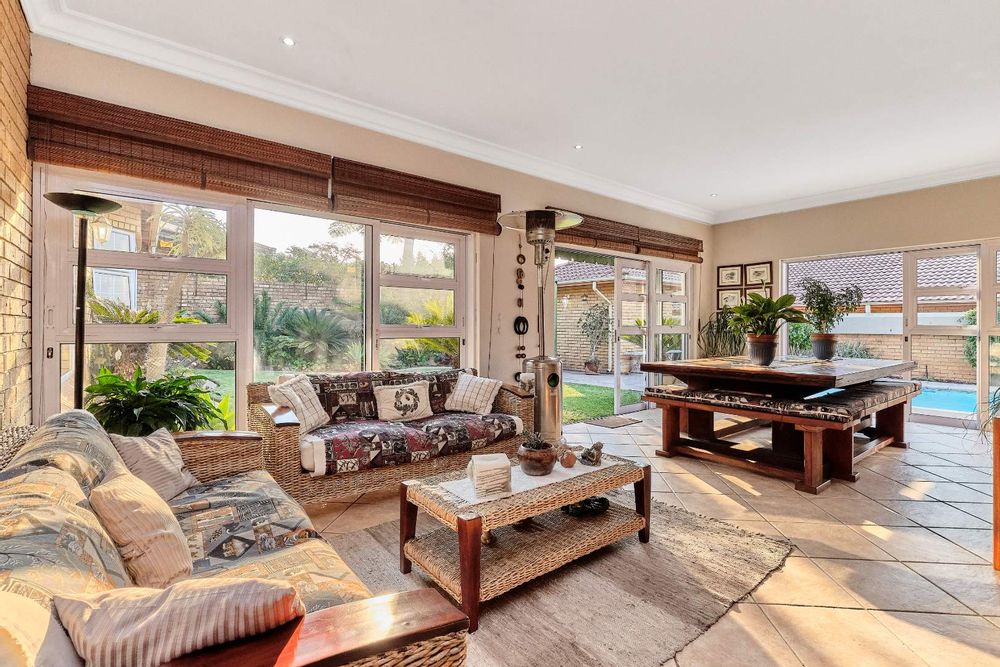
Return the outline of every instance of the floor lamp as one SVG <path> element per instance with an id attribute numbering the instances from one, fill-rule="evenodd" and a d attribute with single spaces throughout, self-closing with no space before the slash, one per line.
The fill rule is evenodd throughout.
<path id="1" fill-rule="evenodd" d="M 62 208 L 70 211 L 79 218 L 77 275 L 75 315 L 74 409 L 83 408 L 84 350 L 86 281 L 88 226 L 91 218 L 121 209 L 121 204 L 104 198 L 84 194 L 55 192 L 44 194 L 45 199 Z M 111 227 L 106 223 L 95 225 L 95 239 L 106 240 Z"/>

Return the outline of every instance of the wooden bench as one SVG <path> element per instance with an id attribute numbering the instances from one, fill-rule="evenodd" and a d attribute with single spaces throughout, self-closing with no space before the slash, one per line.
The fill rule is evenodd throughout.
<path id="1" fill-rule="evenodd" d="M 710 390 L 668 385 L 647 388 L 643 398 L 663 409 L 663 447 L 655 453 L 668 457 L 683 455 L 728 464 L 795 481 L 796 490 L 817 494 L 830 485 L 830 477 L 852 481 L 859 479 L 855 464 L 886 446 L 905 447 L 905 410 L 907 402 L 920 392 L 920 383 L 884 380 L 821 393 L 805 398 L 786 398 L 729 390 Z M 715 412 L 749 419 L 748 426 L 770 421 L 773 435 L 772 449 L 725 441 L 713 425 Z M 681 437 L 682 427 L 689 437 Z"/>

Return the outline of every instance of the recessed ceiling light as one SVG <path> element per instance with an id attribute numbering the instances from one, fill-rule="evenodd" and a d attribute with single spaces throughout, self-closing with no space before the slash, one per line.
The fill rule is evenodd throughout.
<path id="1" fill-rule="evenodd" d="M 714 198 L 718 197 L 718 194 L 716 193 L 710 193 L 709 197 Z"/>
<path id="2" fill-rule="evenodd" d="M 282 38 L 282 42 L 285 46 L 289 47 L 293 47 L 295 44 L 295 40 L 289 36 L 286 36 Z"/>
<path id="3" fill-rule="evenodd" d="M 583 149 L 583 145 L 581 144 L 576 144 L 575 146 L 574 144 L 574 149 L 579 151 Z"/>

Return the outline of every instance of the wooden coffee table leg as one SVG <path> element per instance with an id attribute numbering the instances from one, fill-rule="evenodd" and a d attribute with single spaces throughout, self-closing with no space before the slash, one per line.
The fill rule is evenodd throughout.
<path id="1" fill-rule="evenodd" d="M 411 572 L 412 564 L 405 554 L 405 544 L 415 536 L 416 522 L 418 507 L 408 501 L 408 485 L 411 483 L 403 481 L 400 485 L 399 493 L 400 507 L 400 541 L 399 545 L 400 555 L 400 569 L 401 573 L 407 574 Z"/>
<path id="2" fill-rule="evenodd" d="M 482 519 L 478 515 L 460 515 L 457 520 L 461 577 L 461 602 L 463 611 L 469 618 L 469 633 L 474 632 L 478 627 L 481 585 L 481 559 Z"/>
<path id="3" fill-rule="evenodd" d="M 650 535 L 651 501 L 651 466 L 647 465 L 643 467 L 643 479 L 634 483 L 634 488 L 635 504 L 637 513 L 644 517 L 645 523 L 644 527 L 638 532 L 639 541 L 642 543 L 648 543 Z"/>

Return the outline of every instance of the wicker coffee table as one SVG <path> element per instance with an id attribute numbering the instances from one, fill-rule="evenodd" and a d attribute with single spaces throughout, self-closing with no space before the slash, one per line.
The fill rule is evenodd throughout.
<path id="1" fill-rule="evenodd" d="M 641 466 L 630 460 L 604 455 L 609 464 L 578 476 L 483 503 L 472 504 L 442 487 L 441 483 L 465 477 L 465 471 L 452 472 L 420 480 L 402 482 L 400 489 L 400 571 L 411 572 L 411 561 L 419 564 L 435 582 L 458 602 L 470 620 L 470 632 L 477 629 L 480 602 L 488 600 L 635 532 L 642 543 L 649 541 L 650 493 L 650 465 Z M 635 511 L 613 503 L 607 513 L 594 517 L 574 518 L 560 511 L 560 507 L 630 484 L 635 486 Z M 418 508 L 424 510 L 445 526 L 417 538 L 415 533 Z M 483 548 L 482 536 L 485 531 L 492 531 L 492 542 Z M 522 528 L 512 525 L 530 518 L 531 526 Z"/>

